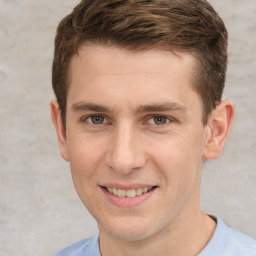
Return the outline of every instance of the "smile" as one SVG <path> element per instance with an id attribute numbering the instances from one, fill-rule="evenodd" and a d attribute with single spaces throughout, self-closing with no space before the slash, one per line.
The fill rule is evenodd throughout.
<path id="1" fill-rule="evenodd" d="M 126 190 L 114 188 L 108 187 L 104 188 L 111 194 L 112 194 L 119 197 L 127 197 L 132 198 L 138 196 L 139 196 L 148 192 L 152 190 L 155 187 L 147 187 L 135 189 Z"/>
<path id="2" fill-rule="evenodd" d="M 158 186 L 142 185 L 140 186 L 136 185 L 132 187 L 119 186 L 111 185 L 110 184 L 105 186 L 100 186 L 103 193 L 104 194 L 107 201 L 116 206 L 122 208 L 129 208 L 136 207 L 147 201 L 157 192 L 158 188 Z"/>

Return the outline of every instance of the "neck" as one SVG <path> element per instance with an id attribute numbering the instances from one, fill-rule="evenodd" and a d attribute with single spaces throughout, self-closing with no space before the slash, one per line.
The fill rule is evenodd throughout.
<path id="1" fill-rule="evenodd" d="M 147 256 L 151 255 L 166 256 L 188 256 L 197 255 L 206 246 L 213 234 L 216 226 L 216 224 L 214 220 L 206 214 L 200 210 L 196 214 L 177 218 L 173 223 L 153 236 L 147 238 L 139 241 L 122 241 L 114 238 L 104 233 L 101 229 L 100 236 L 100 249 L 103 256 L 117 255 L 122 256 Z"/>

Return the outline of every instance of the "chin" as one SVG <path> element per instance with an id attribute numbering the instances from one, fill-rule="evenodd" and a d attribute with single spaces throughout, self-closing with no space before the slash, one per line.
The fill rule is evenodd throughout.
<path id="1" fill-rule="evenodd" d="M 109 226 L 102 226 L 102 228 L 100 228 L 100 233 L 102 229 L 104 229 L 106 233 L 115 239 L 123 241 L 139 241 L 144 240 L 150 237 L 162 228 L 157 229 L 157 225 L 151 225 L 157 223 L 154 221 L 148 221 L 137 219 L 131 218 L 133 219 L 129 218 L 128 219 L 120 221 L 115 221 L 110 223 L 108 222 Z"/>
<path id="2" fill-rule="evenodd" d="M 144 230 L 138 230 L 137 227 L 130 226 L 129 230 L 125 229 L 121 230 L 113 230 L 115 231 L 109 233 L 112 237 L 118 240 L 130 242 L 145 240 L 146 239 L 152 235 L 148 232 Z"/>

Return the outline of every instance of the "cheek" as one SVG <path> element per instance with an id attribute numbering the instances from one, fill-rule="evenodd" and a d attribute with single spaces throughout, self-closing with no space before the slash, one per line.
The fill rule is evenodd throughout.
<path id="1" fill-rule="evenodd" d="M 200 174 L 200 169 L 202 164 L 202 160 L 201 147 L 199 146 L 200 142 L 196 143 L 177 137 L 158 145 L 156 143 L 149 148 L 155 149 L 151 151 L 151 159 L 153 159 L 153 163 L 160 172 L 166 183 L 170 183 L 170 187 L 177 186 L 184 184 L 197 179 Z"/>
<path id="2" fill-rule="evenodd" d="M 97 171 L 102 163 L 102 161 L 104 154 L 104 148 L 103 143 L 99 143 L 96 139 L 92 140 L 83 136 L 74 136 L 70 138 L 68 145 L 70 162 L 72 175 L 75 183 L 78 178 L 79 182 L 86 183 L 91 182 L 94 177 L 97 173 Z"/>
<path id="3" fill-rule="evenodd" d="M 102 153 L 103 151 L 101 146 L 94 142 L 94 143 L 87 139 L 82 139 L 80 136 L 75 139 L 74 140 L 74 136 L 69 144 L 69 152 L 71 172 L 74 185 L 79 196 L 84 205 L 88 208 L 92 215 L 93 214 L 92 210 L 96 207 L 96 208 L 100 207 L 100 203 L 96 203 L 98 199 L 95 195 L 95 189 L 97 189 L 97 184 L 99 176 L 99 170 L 102 169 Z"/>

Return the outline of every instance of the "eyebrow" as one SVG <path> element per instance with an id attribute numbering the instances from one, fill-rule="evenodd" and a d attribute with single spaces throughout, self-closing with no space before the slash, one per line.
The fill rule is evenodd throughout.
<path id="1" fill-rule="evenodd" d="M 167 102 L 167 103 L 156 104 L 152 104 L 143 106 L 140 106 L 137 110 L 138 113 L 151 112 L 156 112 L 173 111 L 185 111 L 187 109 L 186 107 L 181 105 L 177 103 L 171 103 Z"/>
<path id="2" fill-rule="evenodd" d="M 170 102 L 166 103 L 156 104 L 151 104 L 147 105 L 139 106 L 136 110 L 137 113 L 154 112 L 176 111 L 185 111 L 186 109 L 187 108 L 177 103 L 168 103 Z M 111 109 L 103 105 L 93 103 L 79 102 L 72 105 L 72 109 L 75 111 L 88 111 L 101 112 L 108 113 L 113 112 Z"/>
<path id="3" fill-rule="evenodd" d="M 103 112 L 107 113 L 112 112 L 109 108 L 105 106 L 92 103 L 89 103 L 80 102 L 76 103 L 72 105 L 72 109 L 75 111 L 90 111 L 99 112 Z"/>

